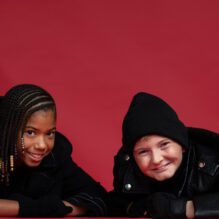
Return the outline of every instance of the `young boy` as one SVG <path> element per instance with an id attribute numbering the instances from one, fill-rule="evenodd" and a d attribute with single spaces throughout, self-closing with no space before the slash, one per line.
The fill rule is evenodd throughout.
<path id="1" fill-rule="evenodd" d="M 219 135 L 215 133 L 202 129 L 191 128 L 185 127 L 178 117 L 175 111 L 165 102 L 156 96 L 145 93 L 138 93 L 133 99 L 123 122 L 123 145 L 115 157 L 114 176 L 114 190 L 110 192 L 112 216 L 122 217 L 126 216 L 131 217 L 157 217 L 166 218 L 185 217 L 189 218 L 198 217 L 219 217 L 219 211 Z"/>

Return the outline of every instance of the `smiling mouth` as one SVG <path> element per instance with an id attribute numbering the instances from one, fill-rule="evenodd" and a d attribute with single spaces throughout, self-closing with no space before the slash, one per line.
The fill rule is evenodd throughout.
<path id="1" fill-rule="evenodd" d="M 156 168 L 153 168 L 152 171 L 159 173 L 167 170 L 169 166 L 171 163 L 172 162 L 170 162 L 166 164 Z"/>
<path id="2" fill-rule="evenodd" d="M 44 159 L 44 154 L 35 154 L 30 152 L 26 152 L 28 156 L 31 160 L 31 161 L 35 162 L 39 162 L 42 161 L 43 157 Z"/>

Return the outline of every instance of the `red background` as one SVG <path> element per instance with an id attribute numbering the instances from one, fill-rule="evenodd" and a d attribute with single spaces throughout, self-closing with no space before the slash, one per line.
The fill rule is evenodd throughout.
<path id="1" fill-rule="evenodd" d="M 168 102 L 178 113 L 180 118 L 186 125 L 205 128 L 219 132 L 218 118 L 219 106 L 218 100 L 219 96 L 218 86 L 219 82 L 219 54 L 219 1 L 199 0 L 190 1 L 136 0 L 18 0 L 0 1 L 0 95 L 4 95 L 6 91 L 14 85 L 21 83 L 33 83 L 41 86 L 50 92 L 56 100 L 58 111 L 58 129 L 70 139 L 74 146 L 73 158 L 77 163 L 108 190 L 112 190 L 112 179 L 113 157 L 121 145 L 122 135 L 121 131 L 122 121 L 130 103 L 132 96 L 139 91 L 145 91 L 159 96 Z"/>

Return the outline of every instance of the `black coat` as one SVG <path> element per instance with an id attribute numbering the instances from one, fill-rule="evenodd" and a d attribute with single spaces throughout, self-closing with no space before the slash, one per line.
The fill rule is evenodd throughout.
<path id="1" fill-rule="evenodd" d="M 44 158 L 41 164 L 35 168 L 24 167 L 20 173 L 16 172 L 11 177 L 10 182 L 10 186 L 6 186 L 1 183 L 0 194 L 0 198 L 8 198 L 11 194 L 18 193 L 36 199 L 46 195 L 58 195 L 61 200 L 65 200 L 73 204 L 85 207 L 89 209 L 88 215 L 97 216 L 102 216 L 106 215 L 106 191 L 100 184 L 95 181 L 72 161 L 71 155 L 72 151 L 72 146 L 68 140 L 61 134 L 57 132 L 55 138 L 55 145 L 53 150 L 48 156 Z"/>
<path id="2" fill-rule="evenodd" d="M 174 193 L 180 198 L 185 197 L 193 201 L 195 210 L 195 217 L 219 217 L 219 135 L 215 133 L 206 130 L 193 128 L 188 128 L 190 146 L 186 153 L 187 153 L 186 163 L 184 164 L 185 172 L 183 179 L 177 184 L 173 184 L 168 188 L 170 193 Z M 115 157 L 114 176 L 114 190 L 110 193 L 111 199 L 111 212 L 112 216 L 127 216 L 127 209 L 130 203 L 134 201 L 139 200 L 155 192 L 154 188 L 151 184 L 149 178 L 141 173 L 134 161 L 132 157 L 126 154 L 123 146 Z M 167 188 L 162 188 L 159 190 L 165 189 Z"/>

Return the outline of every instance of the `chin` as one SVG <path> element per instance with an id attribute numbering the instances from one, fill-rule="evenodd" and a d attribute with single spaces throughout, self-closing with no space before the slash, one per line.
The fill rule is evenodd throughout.
<path id="1" fill-rule="evenodd" d="M 169 178 L 153 178 L 156 180 L 162 182 L 160 181 L 164 181 L 168 179 Z"/>
<path id="2" fill-rule="evenodd" d="M 32 163 L 26 162 L 25 165 L 31 168 L 36 167 L 38 167 L 39 166 L 41 162 L 39 163 Z"/>
<path id="3" fill-rule="evenodd" d="M 155 177 L 154 179 L 158 181 L 164 181 L 169 179 L 172 178 L 172 175 L 164 175 L 166 176 Z"/>

